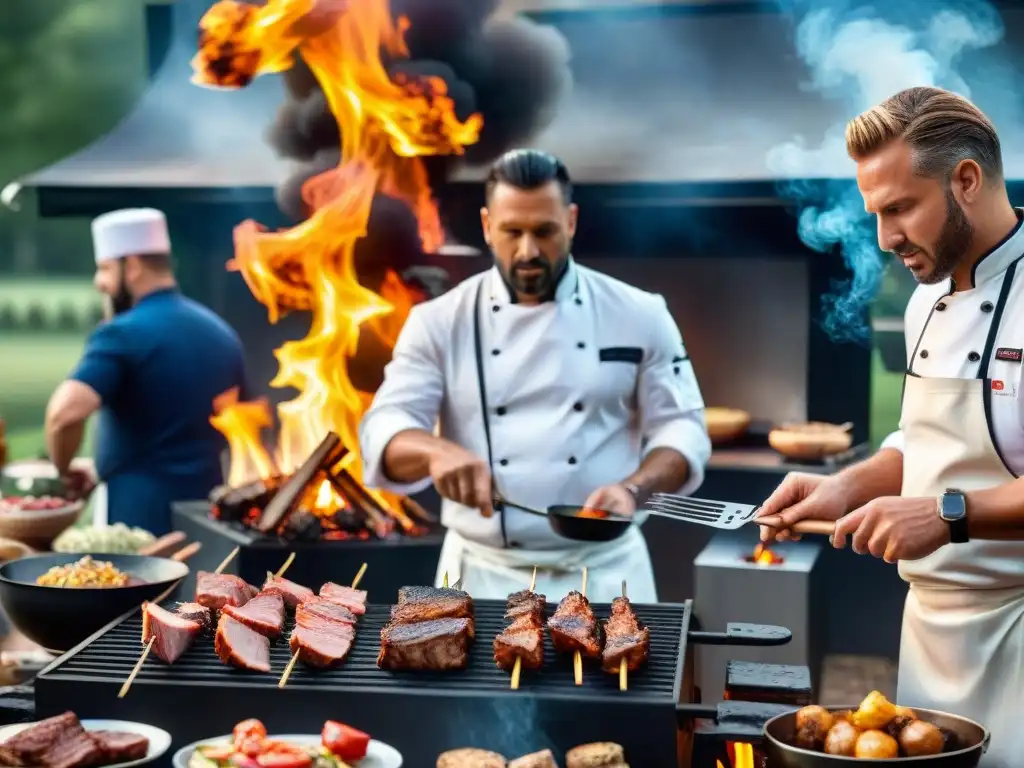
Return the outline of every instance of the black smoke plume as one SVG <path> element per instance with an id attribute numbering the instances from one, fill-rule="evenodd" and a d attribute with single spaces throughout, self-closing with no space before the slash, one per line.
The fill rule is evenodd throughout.
<path id="1" fill-rule="evenodd" d="M 522 18 L 492 19 L 498 0 L 391 0 L 392 15 L 407 17 L 411 25 L 406 35 L 410 58 L 384 62 L 391 75 L 443 77 L 460 119 L 465 120 L 476 111 L 482 115 L 484 123 L 479 142 L 469 148 L 463 158 L 433 157 L 425 159 L 433 189 L 442 184 L 460 162 L 483 165 L 506 150 L 521 145 L 550 123 L 560 99 L 571 86 L 568 44 L 558 31 Z M 297 171 L 277 188 L 277 202 L 282 211 L 297 222 L 309 215 L 301 198 L 301 185 L 309 178 L 336 165 L 339 155 L 339 131 L 316 80 L 301 60 L 283 75 L 289 93 L 269 131 L 268 140 L 281 156 L 303 163 Z M 421 248 L 412 214 L 399 202 L 379 196 L 375 202 L 363 251 L 378 251 L 369 245 L 379 227 L 395 228 L 387 247 L 389 266 L 402 270 L 408 263 L 418 261 Z"/>

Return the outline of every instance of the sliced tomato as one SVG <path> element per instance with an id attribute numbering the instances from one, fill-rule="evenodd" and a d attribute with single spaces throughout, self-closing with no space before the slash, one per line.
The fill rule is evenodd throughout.
<path id="1" fill-rule="evenodd" d="M 322 730 L 322 742 L 324 747 L 337 757 L 344 761 L 358 761 L 366 757 L 370 739 L 368 734 L 336 721 L 326 721 Z"/>
<path id="2" fill-rule="evenodd" d="M 231 764 L 238 768 L 260 768 L 260 764 L 253 758 L 237 752 L 230 759 Z"/>
<path id="3" fill-rule="evenodd" d="M 233 730 L 233 739 L 236 744 L 247 739 L 254 738 L 265 739 L 267 735 L 267 731 L 262 722 L 256 719 L 248 719 L 237 723 Z"/>

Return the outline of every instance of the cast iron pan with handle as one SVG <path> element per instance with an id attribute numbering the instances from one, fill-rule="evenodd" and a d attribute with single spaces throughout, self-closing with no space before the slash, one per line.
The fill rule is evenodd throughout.
<path id="1" fill-rule="evenodd" d="M 53 567 L 73 563 L 85 557 L 87 553 L 49 553 L 25 557 L 0 565 L 0 604 L 13 626 L 30 640 L 50 651 L 61 652 L 69 650 L 116 618 L 158 596 L 188 574 L 190 568 L 182 561 L 196 551 L 198 545 L 192 544 L 171 558 L 123 554 L 93 554 L 93 559 L 111 562 L 117 569 L 132 576 L 127 586 L 119 587 L 89 588 L 53 587 L 36 585 L 36 579 Z"/>

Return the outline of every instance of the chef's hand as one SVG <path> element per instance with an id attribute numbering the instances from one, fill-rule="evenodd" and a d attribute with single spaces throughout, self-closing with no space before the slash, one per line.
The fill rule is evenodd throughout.
<path id="1" fill-rule="evenodd" d="M 614 484 L 600 487 L 591 493 L 585 502 L 584 507 L 612 513 L 623 516 L 630 517 L 635 513 L 636 507 L 633 495 L 622 485 Z"/>
<path id="2" fill-rule="evenodd" d="M 870 554 L 892 564 L 900 560 L 916 560 L 931 554 L 950 541 L 949 525 L 939 517 L 936 498 L 880 497 L 838 520 L 832 542 L 837 549 L 844 548 L 849 537 L 854 553 Z"/>
<path id="3" fill-rule="evenodd" d="M 478 508 L 484 517 L 491 517 L 493 513 L 493 491 L 492 478 L 488 465 L 474 454 L 455 444 L 448 444 L 439 452 L 435 454 L 430 463 L 430 474 L 439 493 L 444 497 L 468 507 Z"/>
<path id="4" fill-rule="evenodd" d="M 90 473 L 77 469 L 70 469 L 61 477 L 64 487 L 65 497 L 70 501 L 76 501 L 88 498 L 95 487 L 95 483 Z"/>
<path id="5" fill-rule="evenodd" d="M 783 525 L 778 529 L 761 527 L 761 541 L 800 539 L 799 535 L 793 534 L 787 529 L 800 520 L 820 520 L 831 521 L 838 520 L 849 511 L 848 498 L 840 480 L 833 476 L 794 472 L 787 474 L 783 481 L 763 504 L 756 517 L 779 516 Z"/>

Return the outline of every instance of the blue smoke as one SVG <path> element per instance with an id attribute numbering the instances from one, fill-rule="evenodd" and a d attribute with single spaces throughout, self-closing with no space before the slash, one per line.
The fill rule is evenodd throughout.
<path id="1" fill-rule="evenodd" d="M 795 22 L 797 52 L 809 69 L 810 77 L 803 87 L 842 103 L 850 118 L 906 87 L 931 85 L 946 88 L 971 99 L 973 85 L 992 73 L 988 70 L 977 71 L 970 84 L 962 66 L 965 54 L 994 47 L 1002 38 L 1005 30 L 999 12 L 985 0 L 890 0 L 878 8 L 853 0 L 776 0 L 777 6 Z M 780 193 L 797 205 L 799 234 L 806 246 L 823 253 L 839 249 L 852 277 L 832 287 L 833 293 L 823 298 L 823 326 L 833 340 L 866 343 L 871 339 L 865 311 L 879 291 L 888 261 L 878 249 L 874 221 L 863 209 L 863 202 L 853 181 L 854 167 L 845 152 L 843 125 L 836 125 L 813 145 L 802 135 L 770 152 L 767 165 L 782 178 Z"/>

